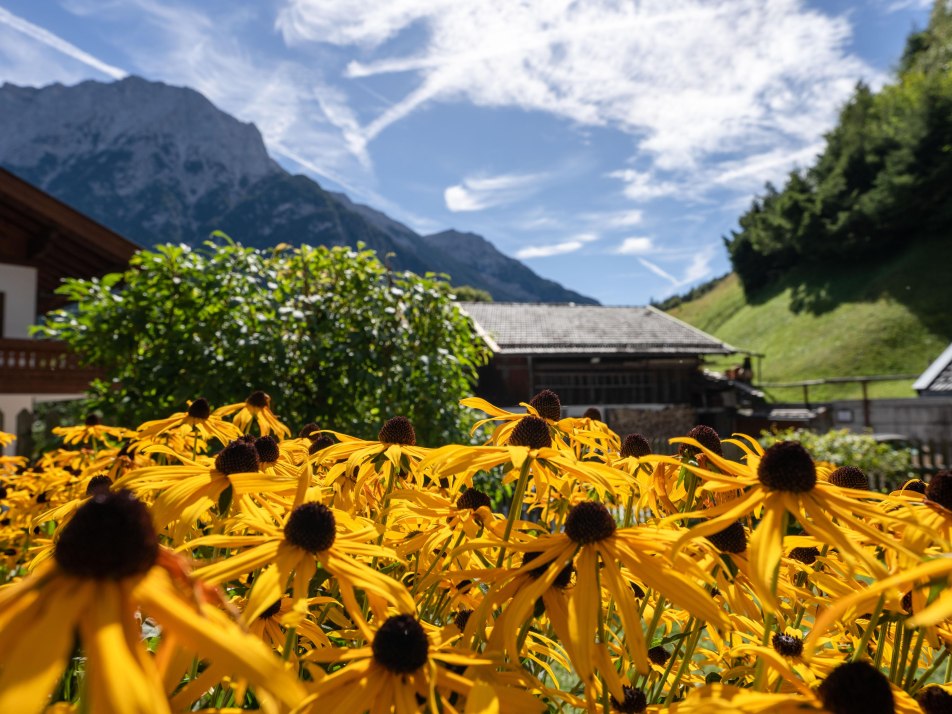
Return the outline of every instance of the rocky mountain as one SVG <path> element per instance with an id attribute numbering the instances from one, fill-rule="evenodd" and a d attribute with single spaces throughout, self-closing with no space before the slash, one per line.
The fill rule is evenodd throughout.
<path id="1" fill-rule="evenodd" d="M 454 285 L 466 284 L 489 291 L 496 300 L 595 303 L 591 299 L 540 277 L 520 262 L 505 256 L 479 235 L 449 231 L 425 237 L 373 208 L 352 202 L 346 195 L 324 190 L 318 183 L 302 175 L 291 175 L 270 158 L 257 128 L 222 112 L 197 91 L 131 77 L 112 83 L 87 81 L 74 86 L 21 87 L 9 84 L 0 85 L 0 165 L 138 243 L 148 246 L 164 242 L 200 243 L 212 230 L 221 230 L 246 245 L 264 247 L 283 242 L 354 246 L 360 241 L 389 259 L 392 268 L 447 273 Z"/>

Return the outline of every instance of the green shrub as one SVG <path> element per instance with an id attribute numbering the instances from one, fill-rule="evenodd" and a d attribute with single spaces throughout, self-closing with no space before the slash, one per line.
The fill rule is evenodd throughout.
<path id="1" fill-rule="evenodd" d="M 837 466 L 851 465 L 859 468 L 865 472 L 873 488 L 880 485 L 888 489 L 901 485 L 902 481 L 912 476 L 912 455 L 910 449 L 897 449 L 885 443 L 879 442 L 870 435 L 852 433 L 846 429 L 832 430 L 824 434 L 819 434 L 803 429 L 789 428 L 781 431 L 762 432 L 760 441 L 766 447 L 778 441 L 794 440 L 801 442 L 817 461 L 825 461 Z"/>

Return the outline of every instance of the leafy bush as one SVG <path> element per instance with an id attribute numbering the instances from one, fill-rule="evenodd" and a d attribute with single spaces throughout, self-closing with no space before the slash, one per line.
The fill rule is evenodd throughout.
<path id="1" fill-rule="evenodd" d="M 876 441 L 871 435 L 853 433 L 846 429 L 832 430 L 824 434 L 817 434 L 808 430 L 790 428 L 780 431 L 762 433 L 760 441 L 765 447 L 780 441 L 799 441 L 812 455 L 815 460 L 829 462 L 837 467 L 848 465 L 854 466 L 864 471 L 872 484 L 882 484 L 892 488 L 911 476 L 912 463 L 911 454 L 907 449 L 896 449 L 887 444 Z"/>
<path id="2" fill-rule="evenodd" d="M 210 242 L 195 250 L 184 245 L 165 245 L 135 255 L 128 270 L 93 280 L 68 280 L 59 291 L 76 307 L 49 313 L 38 334 L 67 342 L 84 362 L 104 369 L 107 379 L 95 382 L 87 408 L 100 410 L 108 421 L 137 424 L 155 414 L 184 408 L 186 400 L 204 397 L 216 407 L 240 401 L 256 389 L 280 398 L 283 419 L 297 427 L 311 421 L 359 436 L 374 436 L 381 420 L 400 413 L 414 420 L 423 443 L 461 439 L 467 434 L 458 400 L 473 390 L 477 369 L 489 355 L 481 341 L 475 339 L 471 324 L 450 300 L 451 288 L 438 277 L 389 272 L 370 251 L 337 247 L 281 246 L 271 251 L 244 248 L 223 237 L 221 244 Z M 441 395 L 438 399 L 419 399 L 420 394 Z"/>

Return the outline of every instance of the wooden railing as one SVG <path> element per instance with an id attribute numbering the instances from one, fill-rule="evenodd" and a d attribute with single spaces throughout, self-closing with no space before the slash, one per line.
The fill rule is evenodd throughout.
<path id="1" fill-rule="evenodd" d="M 80 366 L 78 360 L 65 343 L 52 341 L 0 338 L 0 394 L 74 394 L 84 392 L 92 380 L 102 375 L 99 370 Z"/>

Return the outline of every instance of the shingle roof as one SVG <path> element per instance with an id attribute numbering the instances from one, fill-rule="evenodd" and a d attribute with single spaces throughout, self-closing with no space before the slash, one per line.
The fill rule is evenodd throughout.
<path id="1" fill-rule="evenodd" d="M 936 359 L 916 381 L 913 385 L 913 389 L 922 392 L 939 392 L 952 394 L 952 343 L 948 348 Z"/>
<path id="2" fill-rule="evenodd" d="M 728 354 L 737 351 L 713 337 L 652 307 L 616 307 L 568 304 L 494 303 L 465 302 L 459 305 L 470 315 L 494 352 L 508 354 Z"/>

